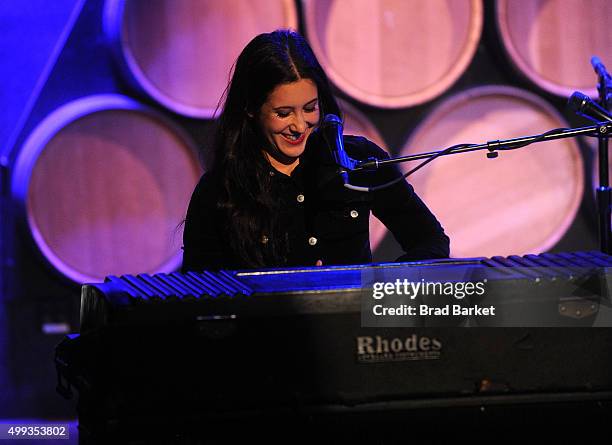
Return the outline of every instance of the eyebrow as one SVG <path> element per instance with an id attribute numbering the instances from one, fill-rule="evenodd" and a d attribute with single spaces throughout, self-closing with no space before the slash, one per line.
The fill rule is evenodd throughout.
<path id="1" fill-rule="evenodd" d="M 274 111 L 286 109 L 292 109 L 295 107 L 287 106 L 281 106 L 273 108 Z M 318 98 L 315 98 L 311 100 L 304 104 L 304 108 L 305 107 L 312 104 L 317 101 L 318 101 Z"/>

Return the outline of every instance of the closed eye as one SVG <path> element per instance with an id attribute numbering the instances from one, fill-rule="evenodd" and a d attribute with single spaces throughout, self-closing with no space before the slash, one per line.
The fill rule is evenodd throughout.
<path id="1" fill-rule="evenodd" d="M 303 109 L 305 113 L 313 113 L 318 111 L 318 105 L 316 98 L 306 104 Z M 280 108 L 274 110 L 275 115 L 280 118 L 285 118 L 291 115 L 293 109 L 288 107 L 284 108 Z"/>
<path id="2" fill-rule="evenodd" d="M 285 118 L 287 117 L 292 113 L 290 112 L 277 111 L 276 114 L 279 118 Z M 317 107 L 312 107 L 314 108 L 306 108 L 303 110 L 307 113 L 312 113 L 317 111 L 318 110 Z"/>

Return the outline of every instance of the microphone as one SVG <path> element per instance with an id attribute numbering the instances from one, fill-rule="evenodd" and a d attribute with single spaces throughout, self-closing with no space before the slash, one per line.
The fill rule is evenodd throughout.
<path id="1" fill-rule="evenodd" d="M 346 170 L 354 170 L 358 162 L 348 156 L 344 148 L 343 139 L 343 124 L 340 118 L 333 114 L 327 114 L 324 118 L 319 129 L 333 157 L 336 164 Z"/>
<path id="2" fill-rule="evenodd" d="M 576 91 L 571 96 L 568 101 L 568 105 L 572 111 L 584 117 L 596 122 L 607 121 L 612 122 L 612 117 L 608 112 L 598 105 L 588 96 L 580 92 Z"/>
<path id="3" fill-rule="evenodd" d="M 591 60 L 591 64 L 595 71 L 598 76 L 603 79 L 610 79 L 610 75 L 607 71 L 601 60 L 596 56 L 592 56 Z"/>
<path id="4" fill-rule="evenodd" d="M 607 71 L 601 60 L 596 56 L 592 56 L 591 61 L 592 66 L 594 70 L 598 76 L 599 83 L 598 87 L 600 99 L 601 104 L 607 109 L 612 105 L 612 77 Z"/>

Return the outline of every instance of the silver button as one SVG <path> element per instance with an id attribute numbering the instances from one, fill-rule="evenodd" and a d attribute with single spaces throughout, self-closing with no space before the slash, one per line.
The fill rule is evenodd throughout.
<path id="1" fill-rule="evenodd" d="M 351 210 L 350 212 L 350 216 L 353 218 L 357 218 L 359 214 L 358 211 L 354 210 Z"/>
<path id="2" fill-rule="evenodd" d="M 308 240 L 309 245 L 313 246 L 317 244 L 318 239 L 314 237 L 310 237 Z"/>
<path id="3" fill-rule="evenodd" d="M 297 194 L 297 201 L 300 203 L 304 202 L 304 198 L 305 199 L 303 194 L 299 194 L 298 196 Z"/>

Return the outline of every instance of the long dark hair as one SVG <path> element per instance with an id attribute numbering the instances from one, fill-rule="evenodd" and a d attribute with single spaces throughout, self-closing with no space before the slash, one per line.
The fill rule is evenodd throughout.
<path id="1" fill-rule="evenodd" d="M 213 168 L 221 177 L 222 194 L 218 204 L 228 219 L 226 229 L 230 245 L 236 257 L 249 267 L 276 266 L 285 264 L 287 251 L 286 232 L 279 226 L 278 213 L 279 200 L 272 193 L 270 170 L 271 165 L 262 152 L 270 143 L 260 130 L 258 117 L 262 106 L 276 86 L 304 79 L 311 79 L 317 85 L 320 116 L 330 113 L 340 115 L 340 110 L 332 94 L 328 79 L 307 42 L 300 34 L 289 30 L 278 30 L 273 32 L 258 35 L 243 50 L 236 61 L 233 74 L 225 94 L 225 102 L 219 119 L 214 142 L 215 154 Z"/>

